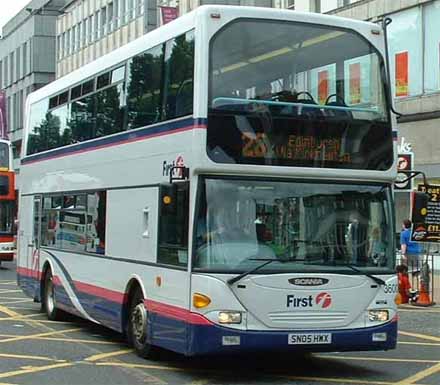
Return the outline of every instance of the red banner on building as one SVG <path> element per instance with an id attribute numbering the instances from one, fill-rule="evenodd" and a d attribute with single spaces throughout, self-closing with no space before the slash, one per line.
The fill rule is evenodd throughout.
<path id="1" fill-rule="evenodd" d="M 395 55 L 395 78 L 396 96 L 408 96 L 409 92 L 408 83 L 408 52 L 406 51 Z"/>
<path id="2" fill-rule="evenodd" d="M 7 139 L 7 124 L 6 95 L 4 91 L 0 90 L 0 138 L 5 139 Z"/>
<path id="3" fill-rule="evenodd" d="M 318 72 L 318 101 L 321 105 L 325 103 L 328 96 L 329 88 L 328 76 L 328 72 L 329 71 L 326 70 Z"/>
<path id="4" fill-rule="evenodd" d="M 168 23 L 174 20 L 178 17 L 178 9 L 175 7 L 163 6 L 161 7 L 162 23 L 163 25 Z"/>
<path id="5" fill-rule="evenodd" d="M 350 79 L 349 83 L 350 91 L 350 104 L 359 104 L 361 101 L 361 67 L 360 63 L 354 63 L 349 65 L 349 73 Z"/>

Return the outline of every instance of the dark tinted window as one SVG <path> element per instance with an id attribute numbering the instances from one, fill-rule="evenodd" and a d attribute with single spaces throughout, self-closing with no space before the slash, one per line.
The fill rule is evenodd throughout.
<path id="1" fill-rule="evenodd" d="M 111 73 L 109 72 L 108 72 L 97 77 L 97 89 L 103 88 L 104 87 L 110 84 Z"/>
<path id="2" fill-rule="evenodd" d="M 163 51 L 163 46 L 161 45 L 133 58 L 129 63 L 129 76 L 127 92 L 128 124 L 128 128 L 132 129 L 145 126 L 157 122 L 161 120 L 161 98 Z"/>
<path id="3" fill-rule="evenodd" d="M 94 91 L 94 80 L 91 80 L 84 83 L 83 82 L 82 89 L 82 95 L 84 95 Z"/>
<path id="4" fill-rule="evenodd" d="M 94 138 L 96 122 L 96 110 L 95 95 L 90 95 L 75 101 L 71 105 L 70 126 L 72 137 L 75 142 L 79 142 Z"/>
<path id="5" fill-rule="evenodd" d="M 95 93 L 96 113 L 96 125 L 94 137 L 99 137 L 109 135 L 124 130 L 124 107 L 122 103 L 123 86 L 121 84 L 104 89 L 96 94 Z"/>
<path id="6" fill-rule="evenodd" d="M 10 148 L 8 144 L 9 143 L 2 142 L 4 143 L 0 143 L 0 168 L 4 168 L 9 169 L 10 165 L 9 166 Z"/>
<path id="7" fill-rule="evenodd" d="M 58 100 L 58 105 L 64 104 L 67 103 L 68 99 L 68 91 L 66 91 L 59 95 Z"/>
<path id="8" fill-rule="evenodd" d="M 71 100 L 79 98 L 81 95 L 81 91 L 82 87 L 83 86 L 79 85 L 73 88 L 72 87 L 71 94 Z"/>
<path id="9" fill-rule="evenodd" d="M 27 153 L 31 154 L 51 149 L 70 144 L 72 143 L 72 134 L 69 122 L 69 106 L 65 105 L 44 113 L 44 110 L 40 108 L 48 105 L 46 102 L 32 106 L 32 109 L 35 110 L 35 114 L 31 114 L 31 130 L 28 139 L 28 146 Z"/>
<path id="10" fill-rule="evenodd" d="M 58 96 L 56 96 L 49 99 L 49 107 L 50 109 L 55 108 L 58 104 Z"/>
<path id="11" fill-rule="evenodd" d="M 7 195 L 9 192 L 9 180 L 8 176 L 4 175 L 0 175 L 0 195 Z"/>
<path id="12" fill-rule="evenodd" d="M 187 264 L 188 252 L 188 231 L 189 209 L 189 184 L 185 182 L 167 186 L 162 186 L 160 196 L 160 221 L 159 244 L 159 249 L 158 262 L 160 263 L 183 266 Z M 169 196 L 168 204 L 165 204 L 166 201 L 165 196 Z"/>
<path id="13" fill-rule="evenodd" d="M 186 115 L 191 114 L 193 109 L 193 88 L 194 66 L 194 34 L 192 31 L 185 34 L 166 43 L 165 62 L 164 118 L 164 120 Z"/>

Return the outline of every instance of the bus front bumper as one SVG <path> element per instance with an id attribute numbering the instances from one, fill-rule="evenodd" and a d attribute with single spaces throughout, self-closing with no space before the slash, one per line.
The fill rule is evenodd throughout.
<path id="1" fill-rule="evenodd" d="M 188 355 L 235 353 L 251 352 L 255 353 L 267 351 L 306 352 L 364 351 L 373 350 L 384 350 L 395 349 L 397 341 L 397 319 L 385 324 L 373 327 L 357 329 L 334 330 L 268 331 L 242 331 L 226 328 L 216 325 L 190 325 L 190 333 Z M 315 333 L 322 334 L 331 333 L 331 343 L 315 343 L 289 344 L 290 334 L 302 334 L 306 335 Z"/>

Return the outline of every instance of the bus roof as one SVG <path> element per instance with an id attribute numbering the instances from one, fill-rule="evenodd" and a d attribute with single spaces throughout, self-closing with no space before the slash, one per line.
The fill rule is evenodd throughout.
<path id="1" fill-rule="evenodd" d="M 356 30 L 370 39 L 374 39 L 374 35 L 370 34 L 372 29 L 381 30 L 381 27 L 373 23 L 335 16 L 316 13 L 277 9 L 273 8 L 258 7 L 215 5 L 203 5 L 171 22 L 156 29 L 117 49 L 85 65 L 30 94 L 27 99 L 27 104 L 32 104 L 48 96 L 53 95 L 86 79 L 115 66 L 140 53 L 190 30 L 203 20 L 208 19 L 213 12 L 222 15 L 229 21 L 236 18 L 259 18 L 310 23 Z"/>

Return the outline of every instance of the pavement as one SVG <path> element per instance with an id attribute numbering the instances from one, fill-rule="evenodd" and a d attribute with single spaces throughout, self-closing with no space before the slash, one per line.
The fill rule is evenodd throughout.
<path id="1" fill-rule="evenodd" d="M 423 309 L 403 304 L 399 309 L 399 342 L 396 350 L 385 352 L 367 352 L 291 355 L 281 354 L 223 357 L 186 358 L 179 355 L 164 352 L 158 361 L 150 361 L 137 357 L 119 334 L 98 325 L 72 317 L 66 322 L 51 322 L 39 311 L 40 305 L 27 298 L 16 285 L 14 264 L 4 264 L 0 269 L 0 385 L 9 384 L 31 385 L 96 384 L 110 385 L 117 384 L 152 384 L 156 385 L 174 384 L 203 385 L 249 384 L 262 385 L 268 384 L 315 385 L 323 384 L 354 385 L 440 385 L 440 305 Z"/>

